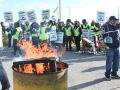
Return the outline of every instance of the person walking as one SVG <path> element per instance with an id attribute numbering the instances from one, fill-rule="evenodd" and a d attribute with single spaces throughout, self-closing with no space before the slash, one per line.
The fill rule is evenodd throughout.
<path id="1" fill-rule="evenodd" d="M 117 20 L 115 16 L 111 16 L 109 19 L 109 22 L 103 26 L 105 31 L 105 34 L 103 36 L 104 42 L 106 46 L 106 69 L 105 76 L 106 80 L 110 81 L 112 77 L 114 79 L 118 79 L 120 78 L 117 74 L 117 72 L 119 68 L 119 45 L 120 37 L 119 32 L 120 34 L 119 26 L 120 25 L 116 24 L 116 20 Z M 111 70 L 112 68 L 112 72 Z"/>

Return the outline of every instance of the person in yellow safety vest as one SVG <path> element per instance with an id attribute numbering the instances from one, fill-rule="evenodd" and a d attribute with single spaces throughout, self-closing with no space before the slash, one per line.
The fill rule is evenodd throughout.
<path id="1" fill-rule="evenodd" d="M 66 23 L 66 27 L 64 29 L 65 40 L 66 48 L 67 52 L 68 50 L 68 43 L 69 41 L 69 46 L 70 52 L 72 50 L 71 45 L 71 41 L 73 41 L 73 32 L 72 28 L 69 23 Z"/>
<path id="2" fill-rule="evenodd" d="M 40 31 L 40 27 L 39 27 L 38 23 L 34 23 L 33 25 L 32 34 L 32 39 L 33 45 L 38 46 L 39 40 Z"/>
<path id="3" fill-rule="evenodd" d="M 84 19 L 82 20 L 81 29 L 89 29 L 89 25 L 87 23 L 86 19 Z"/>
<path id="4" fill-rule="evenodd" d="M 10 25 L 7 29 L 9 42 L 8 45 L 8 47 L 11 47 L 11 37 L 12 39 L 11 31 L 12 31 L 16 28 L 13 27 L 13 23 L 10 23 Z"/>
<path id="5" fill-rule="evenodd" d="M 49 31 L 52 29 L 45 27 L 45 25 L 42 21 L 40 27 L 41 25 L 40 29 L 40 33 L 39 38 L 40 43 L 48 43 L 49 46 Z"/>
<path id="6" fill-rule="evenodd" d="M 89 30 L 94 30 L 96 28 L 95 23 L 95 21 L 93 20 L 90 27 L 89 26 Z"/>
<path id="7" fill-rule="evenodd" d="M 63 32 L 63 43 L 58 43 L 55 45 L 59 46 L 60 49 L 60 45 L 64 46 L 64 26 L 63 28 L 62 23 L 61 21 L 58 25 L 58 27 L 56 31 L 58 33 L 59 32 Z"/>
<path id="8" fill-rule="evenodd" d="M 20 55 L 22 55 L 22 53 L 20 47 L 17 47 L 16 43 L 17 45 L 18 41 L 18 39 L 19 41 L 22 36 L 22 30 L 20 26 L 20 22 L 19 21 L 16 23 L 16 27 L 12 32 L 11 30 L 11 34 L 13 37 L 13 44 L 14 52 L 13 53 L 15 56 L 18 49 Z"/>
<path id="9" fill-rule="evenodd" d="M 95 36 L 99 35 L 100 29 L 100 24 L 98 23 L 96 23 L 96 26 L 94 30 L 94 36 Z"/>
<path id="10" fill-rule="evenodd" d="M 28 42 L 30 39 L 30 27 L 29 22 L 25 22 L 25 25 L 24 36 Z"/>
<path id="11" fill-rule="evenodd" d="M 81 36 L 82 32 L 80 26 L 79 27 L 79 22 L 77 21 L 75 21 L 75 24 L 73 32 L 74 32 L 74 38 L 76 46 L 76 51 L 80 51 L 80 44 Z"/>

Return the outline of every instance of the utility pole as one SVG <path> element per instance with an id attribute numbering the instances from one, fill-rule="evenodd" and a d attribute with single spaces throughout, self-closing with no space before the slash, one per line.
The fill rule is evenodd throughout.
<path id="1" fill-rule="evenodd" d="M 66 7 L 69 8 L 69 20 L 70 18 L 70 7 Z"/>
<path id="2" fill-rule="evenodd" d="M 61 22 L 61 0 L 59 0 L 59 18 Z"/>
<path id="3" fill-rule="evenodd" d="M 119 18 L 119 6 L 118 8 L 118 20 Z M 119 21 L 120 21 L 120 20 L 119 19 Z"/>

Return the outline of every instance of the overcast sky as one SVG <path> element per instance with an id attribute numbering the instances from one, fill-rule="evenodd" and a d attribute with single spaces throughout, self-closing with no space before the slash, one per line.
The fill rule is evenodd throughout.
<path id="1" fill-rule="evenodd" d="M 108 16 L 108 19 L 111 15 L 115 15 L 118 19 L 118 8 L 120 5 L 120 0 L 61 0 L 61 20 L 64 21 L 69 18 L 69 9 L 66 7 L 70 7 L 70 12 L 71 20 L 73 21 L 77 19 L 78 20 L 81 22 L 82 22 L 82 19 L 87 19 L 88 22 L 92 22 L 90 21 L 94 20 L 96 21 L 97 15 L 97 11 L 100 11 L 107 12 L 107 16 L 104 17 L 107 18 Z M 51 14 L 50 14 L 52 17 L 53 13 L 53 12 L 57 6 L 58 4 L 59 6 L 59 0 L 0 0 L 0 21 L 3 21 L 4 23 L 4 16 L 3 12 L 11 11 L 13 12 L 14 22 L 18 20 L 19 19 L 18 15 L 18 11 L 28 11 L 35 10 L 37 18 L 37 22 L 41 22 L 41 10 L 48 9 L 50 9 Z"/>

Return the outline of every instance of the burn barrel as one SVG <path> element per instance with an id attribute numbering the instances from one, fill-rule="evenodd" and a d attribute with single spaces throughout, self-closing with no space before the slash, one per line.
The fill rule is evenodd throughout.
<path id="1" fill-rule="evenodd" d="M 56 66 L 59 62 L 56 62 L 55 58 L 51 58 L 47 59 L 45 58 L 43 59 L 37 60 L 21 61 L 17 62 L 13 62 L 13 68 L 12 66 L 13 72 L 13 90 L 67 90 L 68 84 L 68 65 L 66 63 L 62 62 L 61 63 L 62 70 L 59 70 L 59 68 L 56 68 L 55 70 L 54 65 L 55 62 L 55 68 Z M 50 72 L 48 73 L 39 74 L 35 73 L 34 74 L 28 73 L 18 72 L 20 71 L 15 70 L 15 68 L 17 69 L 20 65 L 34 63 L 43 63 L 45 62 L 50 62 Z"/>

